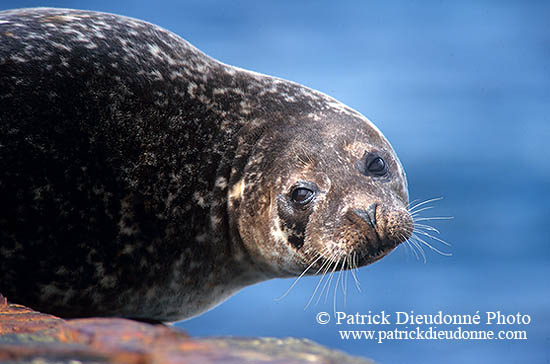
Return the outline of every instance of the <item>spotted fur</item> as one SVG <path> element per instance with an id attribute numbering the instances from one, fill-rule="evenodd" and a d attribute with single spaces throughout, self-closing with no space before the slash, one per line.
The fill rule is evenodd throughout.
<path id="1" fill-rule="evenodd" d="M 411 219 L 406 211 L 407 189 L 403 169 L 386 139 L 368 119 L 328 96 L 292 82 L 225 65 L 209 57 L 173 33 L 143 21 L 105 13 L 64 9 L 36 8 L 0 12 L 0 291 L 13 301 L 66 317 L 97 315 L 129 317 L 170 321 L 190 317 L 209 309 L 245 286 L 268 278 L 297 275 L 326 247 L 343 253 L 360 252 L 361 264 L 368 264 L 391 250 L 409 234 Z M 367 149 L 383 152 L 391 168 L 391 176 L 384 182 L 365 177 L 353 167 Z M 289 188 L 299 180 L 312 180 L 320 187 L 313 208 L 296 215 L 288 201 Z M 361 207 L 380 201 L 380 232 L 374 231 L 349 213 L 352 206 Z"/>

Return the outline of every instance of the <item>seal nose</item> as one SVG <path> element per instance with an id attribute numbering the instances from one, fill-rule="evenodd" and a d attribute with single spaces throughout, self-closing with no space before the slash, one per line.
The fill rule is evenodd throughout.
<path id="1" fill-rule="evenodd" d="M 377 203 L 372 203 L 367 209 L 367 210 L 358 209 L 354 210 L 355 213 L 364 220 L 374 229 L 376 228 L 376 213 Z"/>

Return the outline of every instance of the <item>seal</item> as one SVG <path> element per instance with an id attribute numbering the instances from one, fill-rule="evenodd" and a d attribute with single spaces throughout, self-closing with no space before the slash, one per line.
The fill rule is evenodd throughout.
<path id="1" fill-rule="evenodd" d="M 350 269 L 377 261 L 411 236 L 413 229 L 405 173 L 389 142 L 367 118 L 329 96 L 292 82 L 233 67 L 214 60 L 173 33 L 143 21 L 105 13 L 64 9 L 36 8 L 0 12 L 0 291 L 12 301 L 63 317 L 112 316 L 171 321 L 192 317 L 212 308 L 243 287 L 267 279 Z"/>

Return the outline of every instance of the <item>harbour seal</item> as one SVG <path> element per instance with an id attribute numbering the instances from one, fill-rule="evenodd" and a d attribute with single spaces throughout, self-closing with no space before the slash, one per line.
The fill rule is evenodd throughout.
<path id="1" fill-rule="evenodd" d="M 381 258 L 411 236 L 414 224 L 408 209 L 408 192 L 404 170 L 386 138 L 367 118 L 330 97 L 295 83 L 230 66 L 212 59 L 176 35 L 157 26 L 131 18 L 104 13 L 62 9 L 38 8 L 0 11 L 0 291 L 12 301 L 64 317 L 115 316 L 166 321 L 189 318 L 211 308 L 245 286 L 268 279 L 318 273 L 322 267 L 338 270 L 369 264 Z"/>

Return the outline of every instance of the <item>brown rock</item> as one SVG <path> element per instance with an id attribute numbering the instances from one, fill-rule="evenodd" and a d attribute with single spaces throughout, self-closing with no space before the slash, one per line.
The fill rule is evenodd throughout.
<path id="1" fill-rule="evenodd" d="M 68 364 L 85 363 L 113 363 L 136 364 L 171 363 L 175 364 L 216 363 L 309 364 L 314 363 L 333 364 L 365 364 L 373 362 L 326 348 L 306 339 L 246 338 L 222 338 L 194 339 L 182 332 L 161 324 L 149 324 L 121 318 L 95 318 L 64 320 L 55 316 L 39 313 L 21 305 L 11 304 L 0 294 L 0 363 L 64 363 Z"/>

